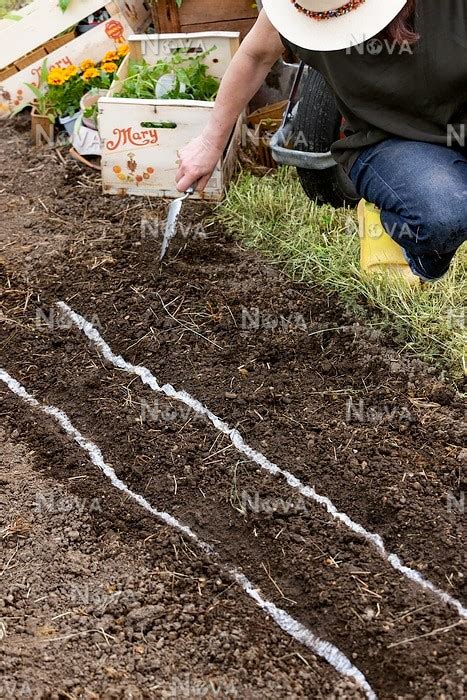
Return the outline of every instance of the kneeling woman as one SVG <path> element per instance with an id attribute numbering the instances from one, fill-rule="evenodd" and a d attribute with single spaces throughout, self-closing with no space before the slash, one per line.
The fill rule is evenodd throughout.
<path id="1" fill-rule="evenodd" d="M 467 0 L 307 0 L 263 0 L 263 9 L 256 24 L 241 46 L 224 77 L 212 115 L 203 132 L 182 151 L 176 187 L 183 192 L 197 181 L 199 190 L 204 189 L 225 147 L 238 116 L 262 84 L 271 67 L 288 45 L 298 57 L 322 74 L 333 92 L 346 123 L 346 137 L 332 146 L 335 159 L 344 166 L 360 195 L 380 208 L 383 225 L 392 238 L 401 245 L 413 272 L 423 280 L 435 280 L 445 275 L 458 248 L 467 238 Z"/>

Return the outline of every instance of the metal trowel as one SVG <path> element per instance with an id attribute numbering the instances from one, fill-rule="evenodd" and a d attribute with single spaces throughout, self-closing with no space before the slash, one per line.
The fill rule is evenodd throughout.
<path id="1" fill-rule="evenodd" d="M 182 196 L 171 203 L 169 207 L 165 230 L 160 256 L 160 261 L 162 261 L 168 250 L 170 244 L 176 233 L 177 224 L 178 218 L 182 208 L 183 202 L 195 192 L 198 183 L 196 183 L 189 188 L 188 188 Z"/>

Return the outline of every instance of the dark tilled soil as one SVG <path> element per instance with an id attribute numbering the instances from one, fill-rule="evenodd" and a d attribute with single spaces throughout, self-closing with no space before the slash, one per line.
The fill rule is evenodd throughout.
<path id="1" fill-rule="evenodd" d="M 54 303 L 63 299 L 97 326 L 114 351 L 151 369 L 159 381 L 188 391 L 242 433 L 250 445 L 333 501 L 339 509 L 384 538 L 388 548 L 439 586 L 465 603 L 464 515 L 459 511 L 464 485 L 465 404 L 450 384 L 384 337 L 368 332 L 318 287 L 295 284 L 206 222 L 207 208 L 190 205 L 184 209 L 184 227 L 206 228 L 207 238 L 176 242 L 166 265 L 158 265 L 160 239 L 148 236 L 148 223 L 164 216 L 163 203 L 101 197 L 97 179 L 52 152 L 33 155 L 22 123 L 3 128 L 0 195 L 7 213 L 1 235 L 5 322 L 0 343 L 2 366 L 40 400 L 63 408 L 77 428 L 98 445 L 120 478 L 158 508 L 170 512 L 215 546 L 223 561 L 240 566 L 268 598 L 342 650 L 365 675 L 381 698 L 459 698 L 464 696 L 464 630 L 455 611 L 397 574 L 373 549 L 318 507 L 238 453 L 226 438 L 184 406 L 148 390 L 134 377 L 108 366 L 83 335 L 59 319 Z M 111 487 L 82 452 L 51 421 L 0 387 L 6 447 L 3 459 L 5 494 L 5 660 L 11 698 L 31 687 L 33 696 L 69 697 L 210 697 L 361 697 L 360 691 L 275 627 L 214 564 Z"/>

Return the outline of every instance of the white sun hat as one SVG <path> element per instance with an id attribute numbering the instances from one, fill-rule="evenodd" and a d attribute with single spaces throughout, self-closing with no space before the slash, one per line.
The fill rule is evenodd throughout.
<path id="1" fill-rule="evenodd" d="M 295 45 L 306 49 L 318 51 L 329 51 L 346 49 L 362 43 L 378 34 L 396 17 L 406 4 L 407 0 L 301 0 L 300 0 L 262 0 L 263 7 L 270 21 L 280 34 Z"/>

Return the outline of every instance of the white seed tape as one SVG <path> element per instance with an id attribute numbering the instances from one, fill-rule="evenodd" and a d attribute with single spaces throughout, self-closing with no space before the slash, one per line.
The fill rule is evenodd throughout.
<path id="1" fill-rule="evenodd" d="M 66 414 L 57 407 L 42 404 L 36 399 L 16 380 L 0 367 L 0 380 L 17 396 L 33 407 L 54 418 L 68 435 L 88 454 L 93 464 L 98 467 L 117 489 L 123 492 L 155 517 L 191 539 L 206 554 L 215 559 L 222 572 L 238 584 L 257 605 L 286 633 L 325 660 L 340 674 L 354 680 L 361 688 L 369 700 L 377 700 L 377 696 L 364 676 L 336 646 L 316 636 L 313 632 L 272 602 L 264 599 L 249 579 L 236 568 L 219 562 L 219 555 L 213 547 L 199 538 L 191 529 L 166 512 L 158 511 L 142 496 L 134 492 L 122 481 L 118 478 L 113 468 L 106 463 L 98 446 L 86 438 L 75 428 Z"/>
<path id="2" fill-rule="evenodd" d="M 127 487 L 116 475 L 113 469 L 105 463 L 100 449 L 94 444 L 86 439 L 71 423 L 66 414 L 56 407 L 41 404 L 26 391 L 24 387 L 3 370 L 0 368 L 0 380 L 6 384 L 11 391 L 31 405 L 39 409 L 48 415 L 52 416 L 61 426 L 77 443 L 83 449 L 87 451 L 93 463 L 100 468 L 111 481 L 114 486 L 124 492 L 137 501 L 139 505 L 146 509 L 169 525 L 178 529 L 193 539 L 197 539 L 195 534 L 189 528 L 184 526 L 169 514 L 157 511 L 141 496 L 130 491 Z M 203 549 L 210 552 L 208 545 L 200 543 Z"/>
<path id="3" fill-rule="evenodd" d="M 332 517 L 341 522 L 349 529 L 373 545 L 382 557 L 397 571 L 414 583 L 433 594 L 444 603 L 455 608 L 461 617 L 467 618 L 467 610 L 458 600 L 439 588 L 417 571 L 404 565 L 397 554 L 387 552 L 384 541 L 379 534 L 367 531 L 364 527 L 350 518 L 347 514 L 340 512 L 330 499 L 317 493 L 315 489 L 302 483 L 296 476 L 267 459 L 263 454 L 253 449 L 246 443 L 237 429 L 231 427 L 212 412 L 199 401 L 184 391 L 177 391 L 171 384 L 159 385 L 154 375 L 146 367 L 130 364 L 120 356 L 114 354 L 95 327 L 79 314 L 74 311 L 64 302 L 58 302 L 58 306 L 62 311 L 88 338 L 111 364 L 125 372 L 139 376 L 142 382 L 153 390 L 183 403 L 199 415 L 208 419 L 217 430 L 226 435 L 237 450 L 271 474 L 282 476 L 291 487 L 295 489 L 304 497 L 323 505 Z"/>

